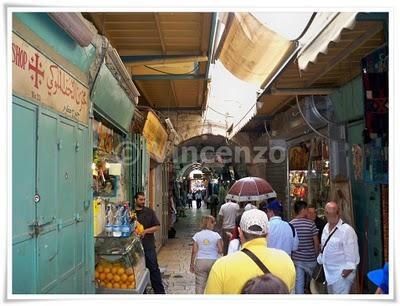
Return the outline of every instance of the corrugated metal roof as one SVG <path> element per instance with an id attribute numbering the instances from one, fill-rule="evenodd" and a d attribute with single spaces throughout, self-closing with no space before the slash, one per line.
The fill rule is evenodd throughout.
<path id="1" fill-rule="evenodd" d="M 307 32 L 307 36 L 311 39 L 305 42 L 305 46 L 300 51 L 297 58 L 300 71 L 307 70 L 307 67 L 310 62 L 315 63 L 319 54 L 326 54 L 328 50 L 328 47 L 331 42 L 337 42 L 341 40 L 341 34 L 344 29 L 353 29 L 355 25 L 357 13 L 355 12 L 344 12 L 342 13 L 318 13 L 315 18 L 313 23 Z"/>
<path id="2" fill-rule="evenodd" d="M 245 129 L 251 128 L 255 129 L 261 126 L 262 122 L 257 120 L 257 116 L 272 115 L 295 98 L 296 94 L 300 97 L 305 95 L 320 94 L 324 91 L 332 90 L 345 84 L 357 76 L 361 74 L 361 59 L 371 52 L 385 43 L 384 27 L 382 21 L 362 20 L 355 20 L 352 25 L 353 15 L 348 15 L 348 22 L 342 25 L 339 31 L 332 31 L 333 35 L 321 35 L 329 41 L 321 42 L 320 39 L 313 40 L 311 44 L 318 44 L 315 46 L 308 45 L 304 48 L 315 51 L 308 53 L 304 50 L 299 56 L 303 56 L 302 61 L 302 67 L 307 69 L 303 70 L 299 67 L 298 61 L 291 62 L 277 78 L 272 84 L 271 88 L 262 95 L 258 100 L 260 105 L 258 109 L 256 117 L 246 124 Z"/>

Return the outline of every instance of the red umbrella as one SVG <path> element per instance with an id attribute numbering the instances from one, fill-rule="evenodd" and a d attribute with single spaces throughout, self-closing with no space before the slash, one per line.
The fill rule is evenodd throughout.
<path id="1" fill-rule="evenodd" d="M 261 201 L 270 198 L 276 197 L 276 193 L 271 186 L 267 181 L 261 178 L 255 177 L 245 177 L 235 182 L 230 189 L 226 197 L 227 200 L 234 200 L 238 202 L 249 201 Z"/>

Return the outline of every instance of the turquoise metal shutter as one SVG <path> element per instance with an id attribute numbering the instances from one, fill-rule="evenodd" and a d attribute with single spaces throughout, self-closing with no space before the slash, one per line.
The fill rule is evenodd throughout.
<path id="1" fill-rule="evenodd" d="M 12 271 L 13 293 L 76 293 L 93 292 L 93 256 L 94 248 L 92 227 L 93 223 L 90 207 L 90 183 L 89 179 L 90 169 L 88 141 L 88 128 L 66 119 L 47 109 L 33 105 L 13 96 L 13 231 L 13 267 Z M 34 205 L 34 194 L 40 195 L 40 201 Z M 85 280 L 85 270 L 88 275 Z"/>
<path id="2" fill-rule="evenodd" d="M 88 217 L 88 210 L 90 202 L 87 192 L 87 182 L 88 174 L 91 170 L 91 162 L 90 164 L 87 157 L 88 135 L 88 128 L 77 124 L 75 128 L 75 146 L 76 162 L 75 164 L 76 170 L 75 191 L 76 189 L 75 212 L 75 223 L 76 231 L 75 235 L 76 239 L 76 260 L 75 265 L 76 273 L 76 287 L 77 293 L 85 293 L 85 246 L 86 242 L 85 235 L 86 228 L 85 223 L 91 223 Z"/>
<path id="3" fill-rule="evenodd" d="M 57 221 L 58 209 L 57 205 L 58 201 L 57 196 L 58 188 L 56 179 L 58 171 L 58 150 L 57 146 L 58 140 L 57 130 L 58 126 L 58 115 L 42 108 L 39 108 L 38 133 L 38 156 L 37 160 L 38 176 L 38 182 L 37 189 L 42 200 L 37 204 L 37 219 L 40 226 L 40 231 L 37 237 L 38 255 L 38 293 L 47 293 L 53 288 L 57 286 L 58 274 L 57 260 L 58 252 L 58 238 Z"/>
<path id="4" fill-rule="evenodd" d="M 27 294 L 36 292 L 36 240 L 32 234 L 33 227 L 28 226 L 36 221 L 36 210 L 34 201 L 34 197 L 36 189 L 36 141 L 37 107 L 18 98 L 13 96 L 12 101 L 12 173 L 12 194 L 13 198 L 12 205 L 12 292 L 15 294 Z"/>
<path id="5" fill-rule="evenodd" d="M 59 161 L 58 184 L 59 191 L 58 194 L 58 224 L 59 239 L 58 250 L 59 254 L 58 259 L 58 264 L 59 286 L 57 293 L 75 293 L 74 286 L 75 281 L 76 243 L 75 212 L 76 187 L 75 184 L 76 176 L 75 159 L 76 161 L 74 134 L 75 127 L 74 123 L 64 118 L 60 118 L 59 127 Z"/>
<path id="6" fill-rule="evenodd" d="M 95 269 L 94 235 L 94 231 L 93 200 L 93 190 L 92 186 L 93 182 L 92 177 L 92 169 L 86 177 L 86 198 L 85 207 L 86 211 L 85 230 L 85 289 L 84 293 L 91 294 L 95 294 L 95 285 L 94 278 L 95 273 L 94 269 Z M 93 160 L 93 138 L 92 125 L 93 123 L 91 119 L 89 122 L 89 127 L 86 134 L 87 138 L 88 145 L 84 147 L 86 154 L 86 164 L 91 169 L 91 165 Z"/>
<path id="7" fill-rule="evenodd" d="M 93 222 L 89 213 L 90 201 L 88 190 L 88 176 L 90 172 L 90 164 L 88 160 L 88 128 L 44 109 L 40 109 L 38 125 L 38 191 L 41 196 L 41 201 L 37 206 L 37 218 L 40 230 L 37 240 L 38 253 L 37 258 L 38 293 L 84 293 L 91 285 L 90 281 L 93 277 L 93 267 L 88 266 L 89 262 L 84 256 L 90 256 L 89 251 L 85 251 L 87 244 L 93 249 L 93 237 L 86 234 Z M 92 277 L 85 278 L 85 273 L 89 272 Z"/>

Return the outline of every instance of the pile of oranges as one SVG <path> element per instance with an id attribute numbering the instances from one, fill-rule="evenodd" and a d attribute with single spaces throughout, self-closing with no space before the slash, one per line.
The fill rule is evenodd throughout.
<path id="1" fill-rule="evenodd" d="M 99 287 L 107 288 L 122 289 L 132 289 L 136 287 L 135 280 L 134 272 L 131 266 L 127 268 L 120 262 L 112 263 L 104 261 L 99 263 L 98 263 L 95 269 L 95 278 Z"/>

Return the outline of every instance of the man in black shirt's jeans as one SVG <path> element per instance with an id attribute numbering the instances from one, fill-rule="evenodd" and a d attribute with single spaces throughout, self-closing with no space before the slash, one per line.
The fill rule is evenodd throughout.
<path id="1" fill-rule="evenodd" d="M 155 244 L 154 233 L 160 229 L 160 223 L 156 216 L 155 212 L 151 209 L 145 206 L 145 196 L 143 192 L 138 192 L 135 196 L 136 204 L 135 209 L 138 222 L 142 224 L 144 228 L 144 231 L 141 236 L 142 240 L 142 244 L 144 249 L 146 266 L 149 269 L 151 282 L 154 293 L 159 294 L 165 294 L 165 290 L 162 281 L 157 259 Z"/>

